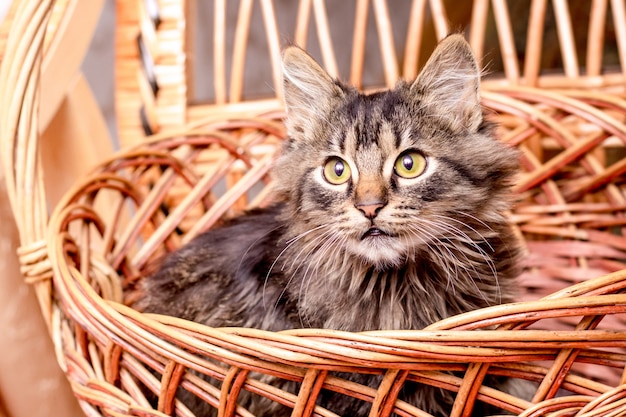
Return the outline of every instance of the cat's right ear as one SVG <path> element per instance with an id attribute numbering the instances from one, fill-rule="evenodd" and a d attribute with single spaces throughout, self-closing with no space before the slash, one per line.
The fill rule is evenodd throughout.
<path id="1" fill-rule="evenodd" d="M 343 94 L 343 90 L 321 66 L 309 55 L 303 50 L 296 46 L 288 46 L 283 53 L 283 77 L 284 93 L 288 124 L 296 123 L 301 130 L 309 124 L 324 117 L 332 110 L 332 102 Z"/>

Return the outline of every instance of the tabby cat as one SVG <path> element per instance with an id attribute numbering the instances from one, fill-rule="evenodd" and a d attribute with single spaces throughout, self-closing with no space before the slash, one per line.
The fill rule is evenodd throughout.
<path id="1" fill-rule="evenodd" d="M 292 45 L 282 54 L 288 137 L 274 168 L 275 204 L 255 210 L 203 234 L 167 258 L 157 273 L 145 281 L 145 295 L 138 306 L 144 311 L 177 316 L 211 326 L 244 326 L 275 331 L 294 328 L 323 328 L 357 332 L 378 329 L 420 329 L 440 319 L 479 308 L 514 301 L 520 248 L 504 215 L 510 205 L 510 187 L 518 165 L 517 153 L 494 138 L 493 127 L 483 116 L 479 94 L 480 72 L 469 46 L 461 35 L 451 35 L 441 42 L 414 83 L 399 82 L 394 89 L 367 95 L 330 77 L 307 53 Z M 454 398 L 450 392 L 409 383 L 400 397 L 436 416 L 447 416 Z M 325 391 L 319 403 L 340 415 L 367 416 L 369 404 Z M 257 397 L 242 394 L 240 403 L 257 416 L 287 416 L 291 411 Z M 350 378 L 375 387 L 381 378 L 370 375 Z M 198 402 L 188 404 L 199 416 L 214 413 Z M 268 381 L 297 392 L 295 383 Z"/>

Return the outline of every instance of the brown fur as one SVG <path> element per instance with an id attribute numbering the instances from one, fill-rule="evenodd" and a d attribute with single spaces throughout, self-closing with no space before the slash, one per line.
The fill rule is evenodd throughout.
<path id="1" fill-rule="evenodd" d="M 311 327 L 356 331 L 379 329 L 420 329 L 444 317 L 514 300 L 520 248 L 504 216 L 510 204 L 510 186 L 517 169 L 517 153 L 493 139 L 492 126 L 484 120 L 479 99 L 479 70 L 467 43 L 458 35 L 444 39 L 414 83 L 401 82 L 393 90 L 367 95 L 332 79 L 311 57 L 296 47 L 287 48 L 283 56 L 288 139 L 274 169 L 276 204 L 267 209 L 251 212 L 218 229 L 207 232 L 168 258 L 159 272 L 145 282 L 146 296 L 139 305 L 143 310 L 178 316 L 212 326 L 243 326 L 274 330 Z M 410 384 L 400 397 L 440 417 L 448 414 L 454 396 L 437 389 Z M 326 392 L 322 397 L 322 405 L 342 415 L 367 416 L 369 405 Z M 414 179 L 402 178 L 393 167 L 408 150 L 426 157 L 426 170 Z M 337 156 L 352 175 L 342 184 L 330 183 L 324 173 L 324 165 Z M 261 416 L 289 415 L 288 411 L 245 395 L 242 404 Z M 350 377 L 375 387 L 379 377 Z M 294 391 L 296 384 L 272 379 L 275 384 Z M 189 403 L 196 411 L 207 414 L 207 407 Z"/>

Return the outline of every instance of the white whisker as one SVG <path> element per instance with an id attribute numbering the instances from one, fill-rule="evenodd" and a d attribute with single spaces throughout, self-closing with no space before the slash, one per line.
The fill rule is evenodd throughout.
<path id="1" fill-rule="evenodd" d="M 288 240 L 285 246 L 272 263 L 266 274 L 262 294 L 262 299 L 263 305 L 266 305 L 266 286 L 273 269 L 277 262 L 286 251 L 294 244 L 298 241 L 311 233 L 323 228 L 330 226 L 327 224 L 323 224 L 300 234 L 297 236 Z"/>
<path id="2" fill-rule="evenodd" d="M 449 231 L 458 238 L 460 242 L 466 244 L 475 249 L 471 253 L 479 256 L 483 259 L 490 270 L 496 285 L 496 290 L 501 298 L 501 296 L 497 270 L 490 255 L 486 253 L 484 249 L 473 239 L 466 233 L 457 227 L 445 221 L 438 221 L 436 223 L 439 227 Z M 451 221 L 464 225 L 479 236 L 481 240 L 487 244 L 491 252 L 496 252 L 491 245 L 482 234 L 475 229 L 453 218 L 446 216 L 434 215 L 437 217 L 444 220 Z M 470 265 L 475 273 L 477 278 L 482 280 L 481 275 L 476 269 L 474 265 L 475 261 L 470 260 L 467 254 L 464 246 L 456 246 L 459 252 L 466 260 L 468 265 Z M 478 291 L 482 294 L 478 288 L 477 284 L 472 280 L 472 282 Z M 487 300 L 483 294 L 486 302 Z"/>

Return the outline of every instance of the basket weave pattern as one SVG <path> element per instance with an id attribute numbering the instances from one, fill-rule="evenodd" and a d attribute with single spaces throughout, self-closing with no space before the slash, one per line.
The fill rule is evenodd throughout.
<path id="1" fill-rule="evenodd" d="M 221 215 L 232 215 L 235 201 L 240 208 L 264 203 L 265 193 L 251 201 L 248 191 L 266 176 L 276 144 L 283 134 L 279 123 L 268 118 L 244 119 L 206 125 L 180 135 L 167 136 L 135 148 L 106 163 L 73 190 L 52 216 L 50 234 L 59 256 L 51 259 L 58 291 L 71 318 L 64 323 L 73 348 L 68 363 L 69 375 L 89 387 L 89 371 L 96 357 L 106 382 L 141 397 L 137 384 L 144 384 L 160 396 L 159 409 L 167 413 L 177 407 L 173 395 L 179 385 L 226 411 L 233 407 L 239 389 L 247 389 L 303 410 L 311 408 L 320 389 L 332 389 L 373 402 L 382 416 L 391 410 L 406 415 L 422 415 L 412 407 L 392 400 L 405 380 L 417 381 L 464 393 L 459 407 L 470 407 L 475 398 L 496 402 L 517 413 L 531 406 L 523 401 L 488 388 L 476 391 L 486 374 L 508 375 L 542 382 L 536 400 L 553 397 L 561 387 L 578 396 L 541 402 L 534 409 L 577 406 L 580 416 L 595 409 L 595 397 L 615 394 L 613 387 L 619 386 L 626 359 L 622 349 L 626 344 L 623 320 L 626 304 L 623 263 L 626 257 L 625 239 L 610 233 L 611 228 L 623 226 L 623 199 L 611 204 L 610 197 L 623 191 L 614 183 L 602 183 L 597 156 L 584 150 L 596 147 L 608 134 L 599 128 L 584 138 L 564 143 L 552 167 L 537 162 L 525 148 L 559 119 L 576 117 L 579 110 L 585 115 L 606 104 L 599 95 L 585 101 L 568 97 L 548 108 L 551 94 L 513 89 L 485 94 L 485 105 L 498 112 L 503 140 L 522 148 L 526 170 L 518 185 L 521 200 L 512 216 L 529 249 L 528 266 L 522 281 L 529 301 L 518 305 L 494 307 L 436 323 L 424 331 L 396 332 L 372 332 L 358 335 L 319 330 L 294 330 L 277 334 L 248 329 L 212 329 L 168 317 L 148 317 L 124 306 L 132 302 L 136 280 L 145 275 L 152 261 L 218 221 Z M 327 375 L 329 370 L 379 372 L 386 376 L 378 391 Z M 298 396 L 279 391 L 250 376 L 250 371 L 303 381 Z M 189 373 L 190 369 L 226 382 L 219 390 Z M 625 130 L 622 122 L 601 112 L 608 129 Z M 581 188 L 594 191 L 594 203 L 575 198 Z M 220 185 L 234 175 L 237 180 L 227 193 L 219 196 Z M 465 378 L 449 376 L 449 370 L 464 370 Z M 73 335 L 70 331 L 72 322 L 80 323 L 81 331 Z M 149 368 L 165 374 L 160 382 L 149 372 Z M 86 392 L 84 399 L 92 403 L 94 393 Z M 128 224 L 117 223 L 126 216 Z"/>
<path id="2" fill-rule="evenodd" d="M 458 392 L 452 416 L 469 416 L 475 401 L 486 401 L 523 416 L 616 416 L 626 414 L 626 294 L 626 238 L 622 235 L 626 222 L 626 158 L 626 100 L 616 91 L 620 75 L 590 75 L 588 79 L 605 89 L 540 89 L 516 84 L 514 67 L 506 66 L 506 78 L 485 83 L 482 100 L 490 117 L 500 124 L 499 136 L 503 141 L 520 149 L 523 171 L 515 188 L 520 200 L 510 216 L 527 248 L 526 267 L 522 278 L 523 302 L 480 310 L 444 320 L 419 331 L 378 331 L 357 334 L 317 329 L 298 329 L 277 333 L 248 329 L 215 329 L 169 317 L 142 314 L 132 309 L 138 284 L 159 258 L 213 225 L 250 207 L 268 203 L 269 168 L 284 134 L 280 111 L 252 117 L 203 115 L 187 127 L 172 127 L 117 154 L 80 179 L 47 218 L 42 174 L 37 163 L 36 88 L 41 55 L 22 45 L 40 44 L 52 9 L 48 2 L 22 6 L 17 21 L 32 29 L 20 41 L 9 41 L 6 57 L 15 65 L 3 65 L 0 87 L 14 85 L 22 93 L 2 116 L 4 162 L 23 245 L 20 255 L 25 276 L 36 288 L 58 352 L 59 361 L 87 415 L 134 416 L 193 415 L 176 397 L 177 388 L 186 389 L 219 409 L 220 416 L 251 415 L 236 403 L 242 389 L 294 408 L 293 416 L 334 415 L 314 403 L 322 390 L 331 390 L 372 403 L 372 416 L 427 416 L 423 411 L 396 399 L 405 381 L 414 381 Z M 481 384 L 489 374 L 537 381 L 538 385 L 532 403 Z M 379 373 L 384 378 L 375 390 L 340 378 L 332 371 Z M 261 373 L 300 382 L 298 393 L 287 393 L 261 382 Z M 198 373 L 222 381 L 218 386 L 209 385 Z M 145 395 L 149 391 L 159 399 L 153 405 Z M 504 2 L 493 2 L 501 13 Z"/>

